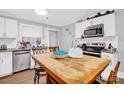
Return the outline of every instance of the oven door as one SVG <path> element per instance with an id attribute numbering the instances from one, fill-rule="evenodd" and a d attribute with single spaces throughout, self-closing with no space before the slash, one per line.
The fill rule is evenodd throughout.
<path id="1" fill-rule="evenodd" d="M 96 37 L 98 34 L 98 30 L 99 29 L 96 28 L 92 29 L 84 30 L 84 37 Z"/>

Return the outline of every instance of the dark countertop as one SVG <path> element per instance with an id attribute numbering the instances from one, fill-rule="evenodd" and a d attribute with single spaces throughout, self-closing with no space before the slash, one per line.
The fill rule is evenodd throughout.
<path id="1" fill-rule="evenodd" d="M 116 52 L 108 51 L 102 50 L 104 51 L 100 51 L 103 52 L 113 54 L 118 53 Z"/>
<path id="2" fill-rule="evenodd" d="M 28 48 L 29 49 L 21 49 L 13 48 L 9 48 L 6 50 L 0 50 L 0 52 L 12 52 L 17 51 L 21 51 L 32 50 Z"/>

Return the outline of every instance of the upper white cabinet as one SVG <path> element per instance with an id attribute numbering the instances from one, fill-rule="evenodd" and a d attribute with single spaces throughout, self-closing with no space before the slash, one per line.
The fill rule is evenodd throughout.
<path id="1" fill-rule="evenodd" d="M 100 24 L 104 24 L 104 16 L 100 16 L 102 17 L 99 17 L 91 19 L 84 21 L 85 27 L 87 28 L 89 26 Z"/>
<path id="2" fill-rule="evenodd" d="M 17 36 L 18 29 L 17 22 L 16 20 L 9 19 L 5 19 L 5 25 L 6 37 L 11 38 L 16 38 Z"/>
<path id="3" fill-rule="evenodd" d="M 104 24 L 104 17 L 102 17 L 104 16 L 100 17 L 88 20 L 78 23 L 75 24 L 75 38 L 81 38 L 81 35 L 84 34 L 84 30 L 89 26 L 100 24 Z"/>
<path id="4" fill-rule="evenodd" d="M 82 33 L 83 35 L 84 27 L 84 23 L 82 22 L 78 23 L 76 23 L 75 26 L 75 38 L 81 38 Z"/>
<path id="5" fill-rule="evenodd" d="M 5 76 L 11 74 L 12 74 L 12 52 L 3 52 L 1 53 L 0 54 L 0 77 Z"/>
<path id="6" fill-rule="evenodd" d="M 0 20 L 0 38 L 17 38 L 17 34 L 18 30 L 17 21 L 12 19 L 4 18 L 1 17 Z"/>
<path id="7" fill-rule="evenodd" d="M 85 29 L 87 29 L 88 26 L 91 26 L 100 24 L 104 24 L 104 36 L 115 36 L 115 13 L 111 13 L 113 14 L 110 14 L 103 16 L 91 19 L 78 23 L 76 23 L 75 28 L 75 36 L 76 38 L 80 38 L 82 34 L 83 34 Z"/>
<path id="8" fill-rule="evenodd" d="M 4 18 L 0 18 L 0 37 L 4 37 L 5 33 L 5 32 L 4 29 L 5 31 L 4 22 Z"/>
<path id="9" fill-rule="evenodd" d="M 115 13 L 114 13 L 104 16 L 104 35 L 107 36 L 115 36 Z"/>

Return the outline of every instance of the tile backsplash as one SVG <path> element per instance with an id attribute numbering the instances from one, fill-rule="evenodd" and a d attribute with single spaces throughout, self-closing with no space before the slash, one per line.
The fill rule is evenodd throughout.
<path id="1" fill-rule="evenodd" d="M 7 39 L 0 38 L 0 46 L 3 44 L 7 45 L 7 48 L 16 48 L 17 43 L 17 39 L 13 38 L 5 38 Z"/>
<path id="2" fill-rule="evenodd" d="M 113 36 L 109 37 L 101 37 L 89 38 L 85 38 L 82 40 L 78 39 L 80 40 L 78 40 L 79 44 L 86 43 L 95 43 L 98 42 L 96 43 L 101 42 L 105 42 L 107 47 L 110 42 L 114 48 L 118 48 L 118 37 L 113 37 L 115 36 L 111 37 Z"/>

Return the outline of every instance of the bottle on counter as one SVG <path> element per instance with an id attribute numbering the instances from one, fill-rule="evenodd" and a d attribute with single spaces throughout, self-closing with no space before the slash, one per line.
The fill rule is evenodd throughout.
<path id="1" fill-rule="evenodd" d="M 111 43 L 110 42 L 108 48 L 111 52 L 113 49 L 113 47 Z"/>

